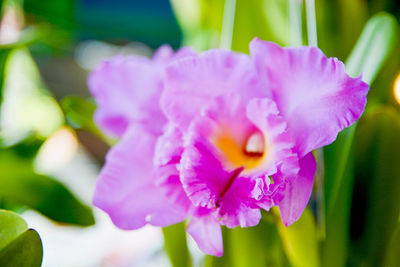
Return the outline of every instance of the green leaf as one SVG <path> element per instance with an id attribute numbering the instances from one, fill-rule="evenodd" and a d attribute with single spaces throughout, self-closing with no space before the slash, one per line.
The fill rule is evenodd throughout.
<path id="1" fill-rule="evenodd" d="M 163 228 L 162 231 L 163 231 L 165 248 L 169 257 L 171 263 L 173 267 L 186 267 L 186 266 L 190 267 L 191 265 L 190 255 L 187 246 L 186 234 L 185 229 L 184 223 L 179 223 Z"/>
<path id="2" fill-rule="evenodd" d="M 39 236 L 37 232 L 33 229 L 29 229 L 19 236 L 10 244 L 0 252 L 0 266 L 8 267 L 23 266 L 36 267 L 40 267 L 42 262 L 43 252 L 42 244 Z"/>
<path id="3" fill-rule="evenodd" d="M 27 224 L 19 215 L 13 212 L 2 210 L 0 210 L 0 266 L 8 267 L 19 266 L 40 267 L 42 262 L 43 252 L 42 244 L 39 236 L 35 230 L 27 229 Z"/>
<path id="4" fill-rule="evenodd" d="M 289 227 L 285 227 L 278 216 L 277 217 L 276 221 L 283 245 L 283 246 L 291 264 L 295 267 L 316 267 L 320 266 L 319 261 L 318 244 L 316 228 L 313 214 L 309 208 L 306 208 L 299 219 Z M 276 213 L 279 214 L 279 210 L 275 209 Z"/>
<path id="5" fill-rule="evenodd" d="M 0 187 L 0 196 L 22 205 L 27 206 L 40 212 L 46 216 L 60 223 L 67 223 L 85 226 L 94 225 L 94 218 L 91 209 L 79 201 L 63 184 L 52 178 L 44 175 L 36 174 L 32 169 L 30 165 L 31 162 L 22 160 L 11 153 L 7 153 L 3 151 L 0 155 Z"/>
<path id="6" fill-rule="evenodd" d="M 400 164 L 400 138 L 400 120 L 396 111 L 390 107 L 382 107 L 377 109 L 375 113 L 367 117 L 359 126 L 356 136 L 356 163 L 355 167 L 356 181 L 355 186 L 362 189 L 354 192 L 358 192 L 366 199 L 361 199 L 364 203 L 361 207 L 365 206 L 365 220 L 357 220 L 351 223 L 358 223 L 351 228 L 362 229 L 362 236 L 355 243 L 356 250 L 352 252 L 352 256 L 359 252 L 359 257 L 363 262 L 362 266 L 377 266 L 382 263 L 390 241 L 398 224 L 400 208 Z"/>
<path id="7" fill-rule="evenodd" d="M 15 239 L 15 238 L 21 234 L 27 229 L 27 225 L 25 221 L 17 214 L 13 212 L 2 210 L 0 210 L 0 251 Z"/>
<path id="8" fill-rule="evenodd" d="M 334 266 L 339 267 L 344 265 L 346 261 L 348 246 L 348 237 L 350 212 L 351 198 L 353 183 L 353 168 L 351 160 L 352 146 L 356 127 L 356 123 L 341 132 L 334 143 L 324 148 L 326 180 L 324 189 L 325 193 L 325 197 L 326 239 L 323 245 L 323 266 Z M 357 76 L 364 72 L 363 80 L 371 84 L 395 45 L 397 30 L 397 24 L 393 17 L 389 14 L 381 13 L 373 17 L 369 20 L 362 33 L 360 38 L 346 63 L 346 69 L 349 74 L 353 76 Z"/>

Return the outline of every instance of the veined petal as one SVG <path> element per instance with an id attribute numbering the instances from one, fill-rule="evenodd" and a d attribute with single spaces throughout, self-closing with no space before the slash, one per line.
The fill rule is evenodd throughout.
<path id="1" fill-rule="evenodd" d="M 256 38 L 250 44 L 251 55 L 254 60 L 258 73 L 265 82 L 265 87 L 272 92 L 273 99 L 277 104 L 279 111 L 285 117 L 289 128 L 296 140 L 296 151 L 301 157 L 315 149 L 329 144 L 335 140 L 338 132 L 352 124 L 362 115 L 366 102 L 366 96 L 369 89 L 368 85 L 359 78 L 351 78 L 345 72 L 344 64 L 335 58 L 327 58 L 319 48 L 310 47 L 283 48 L 273 43 L 262 41 Z"/>
<path id="2" fill-rule="evenodd" d="M 184 220 L 187 215 L 184 208 L 171 203 L 154 183 L 155 177 L 152 160 L 156 140 L 155 136 L 138 127 L 131 127 L 124 135 L 120 142 L 110 150 L 107 156 L 105 165 L 102 170 L 97 181 L 93 202 L 93 204 L 108 213 L 115 225 L 123 229 L 136 229 L 141 227 L 147 223 L 160 226 L 166 226 Z"/>
<path id="3" fill-rule="evenodd" d="M 183 143 L 181 131 L 171 123 L 168 123 L 164 129 L 164 134 L 157 139 L 154 160 L 154 167 L 157 173 L 155 182 L 160 188 L 164 194 L 171 202 L 176 204 L 188 211 L 193 205 L 184 192 L 182 184 L 180 180 L 178 166 L 180 162 L 183 149 Z"/>
<path id="4" fill-rule="evenodd" d="M 220 207 L 219 212 L 219 216 L 221 216 L 221 223 L 225 225 L 229 228 L 233 228 L 237 226 L 246 227 L 254 226 L 258 224 L 261 218 L 261 213 L 259 207 L 256 203 L 263 195 L 263 183 L 259 184 L 262 179 L 254 179 L 247 177 L 237 177 L 230 187 L 218 203 Z"/>
<path id="5" fill-rule="evenodd" d="M 149 59 L 137 56 L 129 56 L 127 57 L 117 56 L 101 63 L 89 76 L 88 85 L 93 96 L 95 97 L 98 107 L 95 113 L 95 121 L 106 131 L 120 138 L 132 121 L 140 122 L 152 120 L 148 123 L 149 127 L 157 129 L 162 127 L 165 122 L 165 118 L 158 105 L 157 99 L 161 93 L 162 87 L 160 68 Z"/>
<path id="6" fill-rule="evenodd" d="M 300 167 L 300 170 L 297 176 L 293 177 L 287 177 L 281 185 L 283 189 L 278 189 L 279 191 L 274 197 L 275 205 L 279 206 L 281 219 L 285 226 L 288 226 L 295 222 L 301 215 L 307 204 L 311 196 L 314 178 L 316 170 L 316 163 L 313 155 L 310 153 L 300 159 L 299 163 Z M 277 175 L 285 175 L 281 173 Z"/>
<path id="7" fill-rule="evenodd" d="M 245 99 L 249 99 L 256 96 L 260 97 L 266 94 L 258 87 L 254 68 L 248 55 L 238 54 L 222 50 L 210 50 L 198 56 L 190 57 L 177 61 L 169 66 L 166 70 L 165 88 L 161 100 L 161 106 L 168 118 L 177 124 L 180 129 L 186 129 L 189 125 L 191 120 L 198 115 L 203 107 L 209 104 L 210 100 L 217 96 L 228 93 L 241 93 Z"/>
<path id="8" fill-rule="evenodd" d="M 238 94 L 230 94 L 223 96 L 217 97 L 193 120 L 184 136 L 184 148 L 179 169 L 184 190 L 195 206 L 199 206 L 217 210 L 222 223 L 228 227 L 233 228 L 239 225 L 244 227 L 257 225 L 261 217 L 260 207 L 266 208 L 272 201 L 263 198 L 263 193 L 266 177 L 277 173 L 277 166 L 282 165 L 286 158 L 294 156 L 290 148 L 294 145 L 284 136 L 287 130 L 285 122 L 279 115 L 271 100 L 265 99 L 258 99 L 249 102 L 247 110 L 245 105 Z M 255 146 L 260 145 L 262 150 L 256 152 L 248 151 L 248 143 L 254 135 L 264 139 L 255 142 Z M 298 168 L 291 168 L 296 175 Z M 252 123 L 249 117 L 256 123 Z M 265 153 L 263 143 L 265 143 Z"/>
<path id="9" fill-rule="evenodd" d="M 164 127 L 164 132 L 157 140 L 154 161 L 154 166 L 164 166 L 164 165 L 177 163 L 180 161 L 181 155 L 183 151 L 183 140 L 182 133 L 173 123 L 169 123 Z"/>
<path id="10" fill-rule="evenodd" d="M 248 103 L 246 109 L 246 113 L 249 120 L 262 132 L 265 139 L 265 153 L 266 153 L 264 161 L 259 166 L 256 171 L 269 175 L 276 173 L 277 167 L 283 164 L 287 167 L 286 171 L 289 171 L 293 175 L 298 173 L 298 169 L 294 166 L 286 164 L 288 160 L 294 156 L 293 149 L 295 146 L 295 140 L 288 128 L 286 120 L 281 116 L 275 103 L 275 102 L 267 98 L 259 99 L 255 98 Z"/>
<path id="11" fill-rule="evenodd" d="M 122 135 L 132 122 L 139 122 L 145 126 L 149 131 L 160 133 L 163 126 L 166 121 L 165 117 L 161 111 L 159 104 L 159 100 L 163 86 L 163 78 L 165 65 L 174 60 L 190 56 L 195 54 L 190 48 L 184 48 L 178 51 L 174 55 L 172 49 L 168 46 L 164 46 L 155 52 L 153 59 L 149 59 L 141 56 L 117 56 L 107 60 L 98 65 L 91 73 L 88 80 L 88 86 L 90 91 L 95 98 L 98 107 L 95 113 L 95 121 L 107 132 L 117 137 L 121 137 Z"/>

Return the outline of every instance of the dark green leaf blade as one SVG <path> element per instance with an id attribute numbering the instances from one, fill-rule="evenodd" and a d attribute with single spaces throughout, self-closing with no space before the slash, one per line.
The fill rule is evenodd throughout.
<path id="1" fill-rule="evenodd" d="M 25 267 L 40 267 L 42 262 L 43 254 L 43 249 L 40 237 L 36 231 L 31 228 L 20 235 L 12 242 L 6 247 L 0 251 L 0 266 L 7 267 L 13 267 L 18 266 Z"/>
<path id="2" fill-rule="evenodd" d="M 39 236 L 34 230 L 28 229 L 25 221 L 17 214 L 13 212 L 5 210 L 0 210 L 0 266 L 8 267 L 9 266 L 17 266 L 26 267 L 24 266 L 35 267 L 41 265 L 43 252 L 42 249 L 42 244 Z"/>
<path id="3" fill-rule="evenodd" d="M 400 140 L 398 137 L 400 134 L 400 120 L 396 111 L 390 107 L 380 107 L 360 124 L 356 136 L 356 158 L 355 172 L 356 176 L 355 185 L 364 190 L 358 192 L 364 197 L 363 201 L 365 204 L 360 206 L 365 208 L 364 214 L 365 218 L 364 223 L 357 220 L 351 223 L 358 223 L 352 229 L 359 228 L 363 230 L 360 237 L 353 242 L 356 248 L 352 253 L 354 256 L 358 252 L 363 266 L 377 266 L 383 262 L 388 246 L 398 224 L 400 208 L 400 164 Z"/>

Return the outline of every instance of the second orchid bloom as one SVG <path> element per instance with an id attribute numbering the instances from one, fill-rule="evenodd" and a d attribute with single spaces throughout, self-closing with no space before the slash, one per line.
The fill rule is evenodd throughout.
<path id="1" fill-rule="evenodd" d="M 312 151 L 333 142 L 340 131 L 358 120 L 364 109 L 369 86 L 359 78 L 351 78 L 345 72 L 344 64 L 335 58 L 328 58 L 316 47 L 283 48 L 273 43 L 262 41 L 256 38 L 250 44 L 250 56 L 221 50 L 211 50 L 198 55 L 187 47 L 174 52 L 168 47 L 161 47 L 151 59 L 134 56 L 113 58 L 100 64 L 90 75 L 89 87 L 98 105 L 95 117 L 97 123 L 107 132 L 120 138 L 119 143 L 111 149 L 98 179 L 93 203 L 109 214 L 115 225 L 123 229 L 137 229 L 148 223 L 157 226 L 167 226 L 188 219 L 187 231 L 205 253 L 218 256 L 223 254 L 221 224 L 230 228 L 256 226 L 261 218 L 261 209 L 268 210 L 273 206 L 278 206 L 283 223 L 288 226 L 300 217 L 311 195 L 316 166 Z"/>

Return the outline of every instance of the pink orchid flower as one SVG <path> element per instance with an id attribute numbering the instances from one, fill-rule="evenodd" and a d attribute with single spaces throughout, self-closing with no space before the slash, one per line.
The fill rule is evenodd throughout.
<path id="1" fill-rule="evenodd" d="M 256 226 L 261 218 L 261 209 L 268 210 L 273 206 L 278 206 L 283 223 L 288 226 L 300 217 L 311 195 L 316 166 L 312 150 L 332 143 L 340 131 L 357 120 L 363 112 L 369 87 L 359 78 L 351 78 L 345 72 L 344 64 L 335 58 L 328 58 L 316 47 L 282 48 L 273 43 L 262 41 L 256 38 L 250 44 L 250 56 L 221 50 L 211 50 L 198 55 L 187 49 L 180 50 L 174 55 L 170 52 L 158 52 L 152 60 L 137 57 L 131 58 L 116 58 L 104 63 L 90 75 L 89 86 L 99 106 L 95 119 L 104 129 L 121 137 L 120 141 L 109 153 L 97 183 L 94 199 L 94 204 L 108 213 L 115 224 L 122 229 L 135 229 L 147 224 L 165 226 L 191 218 L 186 230 L 204 252 L 221 257 L 223 250 L 221 224 L 230 228 Z"/>

